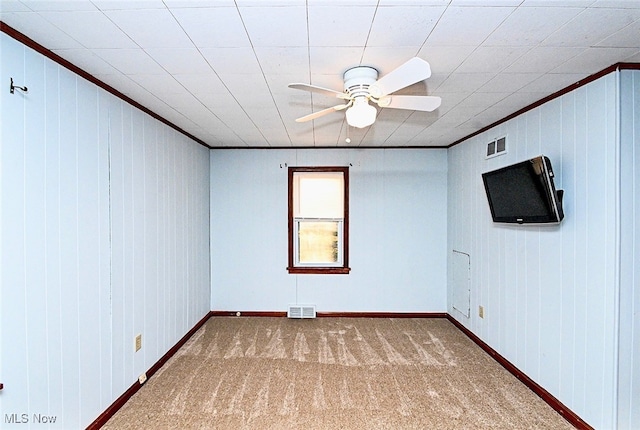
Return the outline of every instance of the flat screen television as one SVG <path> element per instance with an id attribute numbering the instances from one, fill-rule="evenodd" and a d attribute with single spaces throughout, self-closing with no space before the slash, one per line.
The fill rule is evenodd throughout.
<path id="1" fill-rule="evenodd" d="M 537 157 L 482 174 L 483 181 L 492 216 L 494 222 L 501 223 L 534 224 L 559 223 L 564 217 L 562 206 L 563 191 L 555 189 L 553 178 L 554 176 L 550 160 L 542 155 Z"/>

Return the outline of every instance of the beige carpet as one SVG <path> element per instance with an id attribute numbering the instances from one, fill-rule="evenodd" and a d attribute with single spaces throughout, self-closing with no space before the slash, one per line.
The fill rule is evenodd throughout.
<path id="1" fill-rule="evenodd" d="M 108 429 L 419 429 L 570 429 L 571 425 L 477 346 L 446 319 L 320 318 L 312 320 L 294 320 L 283 318 L 214 317 L 209 320 L 166 365 L 155 374 L 103 428 Z"/>

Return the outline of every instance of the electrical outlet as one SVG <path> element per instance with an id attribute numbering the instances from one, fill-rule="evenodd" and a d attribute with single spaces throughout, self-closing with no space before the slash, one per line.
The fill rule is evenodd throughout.
<path id="1" fill-rule="evenodd" d="M 480 305 L 479 308 L 478 313 L 480 318 L 484 318 L 484 307 Z"/>
<path id="2" fill-rule="evenodd" d="M 138 380 L 139 380 L 140 385 L 144 384 L 146 382 L 147 378 L 146 373 L 144 373 L 140 375 Z"/>
<path id="3" fill-rule="evenodd" d="M 139 351 L 142 347 L 142 336 L 143 335 L 139 334 L 135 337 L 135 352 Z"/>

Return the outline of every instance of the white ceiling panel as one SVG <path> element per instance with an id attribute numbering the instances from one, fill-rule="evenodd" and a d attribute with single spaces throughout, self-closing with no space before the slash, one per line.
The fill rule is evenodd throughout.
<path id="1" fill-rule="evenodd" d="M 615 0 L 131 0 L 0 0 L 0 18 L 9 37 L 19 31 L 212 147 L 369 146 L 374 147 L 445 146 L 616 63 L 640 61 L 640 2 Z M 309 122 L 297 123 L 294 119 L 346 102 L 333 96 L 288 88 L 289 83 L 306 83 L 343 92 L 343 73 L 350 68 L 365 65 L 376 68 L 382 78 L 415 55 L 429 62 L 433 74 L 427 79 L 399 89 L 396 94 L 441 96 L 442 103 L 433 113 L 380 107 L 376 123 L 363 129 L 347 127 L 344 112 L 333 112 Z M 353 142 L 344 142 L 348 133 Z"/>
<path id="2" fill-rule="evenodd" d="M 614 63 L 619 59 L 625 61 L 639 50 L 635 48 L 614 48 L 594 47 L 587 49 L 578 55 L 572 58 L 553 70 L 552 73 L 582 73 L 589 74 L 593 70 L 601 70 Z"/>
<path id="3" fill-rule="evenodd" d="M 487 38 L 515 9 L 515 7 L 449 7 L 444 13 L 426 42 L 426 46 L 477 46 L 483 43 Z"/>
<path id="4" fill-rule="evenodd" d="M 136 0 L 132 1 L 118 0 L 90 0 L 94 5 L 101 10 L 123 10 L 146 9 L 166 9 L 164 0 Z"/>
<path id="5" fill-rule="evenodd" d="M 195 74 L 191 73 L 185 74 L 173 74 L 174 78 L 184 86 L 187 91 L 195 95 L 212 93 L 217 94 L 221 93 L 228 94 L 228 90 L 224 85 L 218 76 L 218 75 L 211 71 L 210 72 Z"/>
<path id="6" fill-rule="evenodd" d="M 190 45 L 190 40 L 170 12 L 166 9 L 149 9 L 139 10 L 112 10 L 105 12 L 106 16 L 117 26 L 131 38 L 139 47 L 146 48 L 179 48 Z M 161 32 L 149 32 L 147 28 L 157 26 L 164 30 Z"/>
<path id="7" fill-rule="evenodd" d="M 34 1 L 23 2 L 31 10 L 40 12 L 47 11 L 91 11 L 96 10 L 96 7 L 91 0 L 76 0 L 72 1 L 64 0 L 32 0 Z M 4 9 L 4 0 L 2 6 Z"/>
<path id="8" fill-rule="evenodd" d="M 99 11 L 93 11 L 75 10 L 73 11 L 50 11 L 42 12 L 41 16 L 77 41 L 84 47 L 89 49 L 100 48 L 135 48 L 136 44 L 105 15 Z"/>
<path id="9" fill-rule="evenodd" d="M 554 32 L 546 39 L 541 43 L 545 46 L 569 46 L 578 47 L 582 46 L 587 47 L 595 45 L 608 38 L 612 34 L 616 33 L 640 18 L 640 9 L 635 10 L 623 9 L 595 8 L 590 8 L 584 10 L 572 20 Z"/>
<path id="10" fill-rule="evenodd" d="M 200 48 L 200 52 L 210 67 L 218 74 L 261 74 L 261 69 L 254 51 L 251 47 L 226 48 Z"/>
<path id="11" fill-rule="evenodd" d="M 511 93 L 516 92 L 525 86 L 538 79 L 543 74 L 539 73 L 508 73 L 504 72 L 497 75 L 485 84 L 479 88 L 478 92 L 487 93 L 502 93 L 506 92 Z"/>
<path id="12" fill-rule="evenodd" d="M 257 47 L 290 47 L 294 46 L 303 47 L 307 47 L 307 20 L 306 16 L 307 12 L 306 8 L 303 3 L 301 6 L 263 7 L 240 7 L 240 12 L 243 22 L 252 41 L 252 46 Z M 283 21 L 288 24 L 282 25 Z"/>
<path id="13" fill-rule="evenodd" d="M 640 19 L 627 26 L 600 41 L 596 46 L 607 47 L 637 47 L 637 45 L 633 42 L 640 37 Z"/>
<path id="14" fill-rule="evenodd" d="M 170 73 L 174 74 L 197 73 L 206 73 L 211 71 L 211 67 L 196 48 L 149 48 L 144 51 L 164 69 Z"/>
<path id="15" fill-rule="evenodd" d="M 493 46 L 480 46 L 473 53 L 469 55 L 456 71 L 460 73 L 498 73 L 510 65 L 528 51 L 530 47 L 510 46 L 503 46 L 499 47 Z"/>
<path id="16" fill-rule="evenodd" d="M 5 12 L 4 6 L 0 15 L 0 19 L 4 22 L 11 22 L 16 29 L 33 27 L 27 36 L 35 41 L 46 46 L 49 50 L 60 49 L 68 49 L 83 48 L 82 44 L 47 20 L 42 16 L 35 12 Z"/>
<path id="17" fill-rule="evenodd" d="M 309 46 L 314 47 L 330 46 L 331 47 L 360 47 L 365 45 L 372 25 L 372 21 L 376 12 L 376 7 L 358 6 L 342 6 L 337 3 L 331 2 L 332 6 L 314 6 L 310 5 L 308 8 Z"/>
<path id="18" fill-rule="evenodd" d="M 143 50 L 139 49 L 98 49 L 92 50 L 96 55 L 122 73 L 127 75 L 136 74 L 164 74 L 165 70 Z"/>
<path id="19" fill-rule="evenodd" d="M 234 7 L 209 7 L 205 8 L 178 8 L 170 10 L 194 44 L 198 47 L 247 47 L 252 46 L 243 24 L 238 10 Z"/>
<path id="20" fill-rule="evenodd" d="M 493 33 L 491 33 L 483 43 L 485 46 L 533 46 L 537 45 L 547 38 L 550 34 L 582 12 L 583 8 L 571 8 L 565 7 L 553 9 L 553 13 L 549 13 L 549 9 L 540 7 L 516 8 L 496 29 Z"/>
<path id="21" fill-rule="evenodd" d="M 376 12 L 375 16 L 367 42 L 367 47 L 395 47 L 414 46 L 421 47 L 432 30 L 445 9 L 445 6 L 417 6 L 401 6 L 379 7 Z"/>
<path id="22" fill-rule="evenodd" d="M 510 73 L 546 73 L 556 68 L 568 60 L 583 52 L 587 48 L 579 47 L 550 47 L 538 46 L 528 51 L 527 53 L 516 60 L 503 71 Z"/>
<path id="23" fill-rule="evenodd" d="M 464 61 L 477 47 L 476 45 L 470 45 L 466 46 L 424 46 L 417 55 L 429 62 L 433 74 L 450 74 L 460 67 L 460 66 Z"/>

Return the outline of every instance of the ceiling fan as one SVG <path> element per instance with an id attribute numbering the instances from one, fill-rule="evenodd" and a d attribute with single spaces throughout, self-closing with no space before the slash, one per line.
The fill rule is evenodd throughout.
<path id="1" fill-rule="evenodd" d="M 368 103 L 371 101 L 383 108 L 390 108 L 429 111 L 433 111 L 441 105 L 441 98 L 436 96 L 391 95 L 396 91 L 428 78 L 431 74 L 429 63 L 419 57 L 414 57 L 378 80 L 378 72 L 374 67 L 360 66 L 349 69 L 344 74 L 344 91 L 340 92 L 330 89 L 303 83 L 293 83 L 288 85 L 289 88 L 314 92 L 342 99 L 346 102 L 296 119 L 296 122 L 306 122 L 323 116 L 333 112 L 345 110 L 347 123 L 353 127 L 364 128 L 374 123 L 377 115 L 377 109 Z"/>

